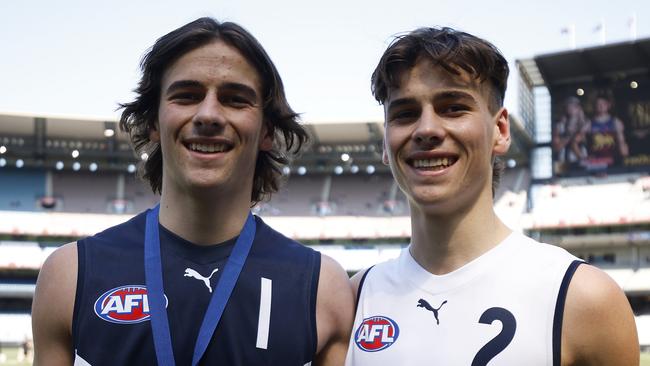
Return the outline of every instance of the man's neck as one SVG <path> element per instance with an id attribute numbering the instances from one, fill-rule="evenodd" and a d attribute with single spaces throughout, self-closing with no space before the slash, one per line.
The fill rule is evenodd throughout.
<path id="1" fill-rule="evenodd" d="M 211 245 L 220 243 L 239 235 L 247 217 L 250 207 L 250 194 L 245 195 L 240 192 L 233 193 L 225 192 L 185 192 L 179 194 L 171 190 L 163 190 L 160 203 L 160 216 L 159 221 L 163 226 L 177 235 L 197 245 Z"/>
<path id="2" fill-rule="evenodd" d="M 477 203 L 466 211 L 457 213 L 431 214 L 412 208 L 411 212 L 412 238 L 410 252 L 416 262 L 431 273 L 440 275 L 454 271 L 488 251 L 497 245 L 512 232 L 496 215 L 492 207 L 492 202 L 491 198 L 482 203 Z"/>

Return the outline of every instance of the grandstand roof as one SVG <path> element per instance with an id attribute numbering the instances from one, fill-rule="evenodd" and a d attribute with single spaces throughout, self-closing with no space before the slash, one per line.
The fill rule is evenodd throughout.
<path id="1" fill-rule="evenodd" d="M 45 115 L 14 112 L 0 112 L 0 134 L 12 136 L 32 136 L 35 132 L 35 119 L 41 119 L 45 121 L 46 137 L 90 139 L 97 139 L 104 138 L 105 123 L 116 124 L 117 120 L 111 117 L 60 115 Z M 382 121 L 369 121 L 367 122 L 329 122 L 305 123 L 306 127 L 317 142 L 330 144 L 339 143 L 381 140 L 383 136 Z M 127 139 L 126 134 L 118 133 L 120 139 Z"/>
<path id="2" fill-rule="evenodd" d="M 640 75 L 647 75 L 650 70 L 650 38 L 638 40 L 616 43 L 594 47 L 572 50 L 537 56 L 530 60 L 521 60 L 520 63 L 533 86 L 540 86 L 545 85 L 551 88 L 557 86 L 568 84 L 606 80 L 613 80 Z"/>
<path id="3" fill-rule="evenodd" d="M 25 113 L 0 112 L 0 145 L 7 146 L 9 159 L 24 159 L 25 166 L 42 166 L 43 162 L 50 167 L 57 160 L 70 161 L 70 152 L 77 148 L 83 157 L 99 163 L 108 159 L 119 164 L 108 164 L 117 169 L 123 169 L 123 165 L 137 161 L 129 145 L 127 133 L 119 131 L 115 118 L 31 114 Z M 367 121 L 365 122 L 306 122 L 305 126 L 312 138 L 310 146 L 306 149 L 295 163 L 306 167 L 308 171 L 326 173 L 331 172 L 333 168 L 342 164 L 341 158 L 342 154 L 350 154 L 351 159 L 346 163 L 362 166 L 373 165 L 378 172 L 387 172 L 388 168 L 381 164 L 381 156 L 383 133 L 383 121 Z M 527 164 L 528 150 L 532 141 L 516 118 L 512 117 L 512 125 L 513 143 L 507 159 L 515 159 L 518 164 Z M 113 136 L 105 136 L 104 131 L 109 128 L 116 132 Z"/>

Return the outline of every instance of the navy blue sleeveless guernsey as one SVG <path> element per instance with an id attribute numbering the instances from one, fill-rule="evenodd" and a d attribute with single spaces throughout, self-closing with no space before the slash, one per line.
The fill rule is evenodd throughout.
<path id="1" fill-rule="evenodd" d="M 320 268 L 320 254 L 276 232 L 256 216 L 257 229 L 251 250 L 219 324 L 199 365 L 262 365 L 303 366 L 313 360 L 317 345 L 316 324 L 316 298 Z M 73 320 L 73 343 L 77 364 L 90 365 L 156 365 L 144 270 L 144 231 L 146 214 L 142 213 L 124 223 L 77 242 L 79 262 L 78 279 Z M 160 236 L 164 287 L 170 331 L 176 365 L 190 365 L 197 335 L 211 296 L 236 239 L 212 246 L 196 246 L 160 226 Z"/>

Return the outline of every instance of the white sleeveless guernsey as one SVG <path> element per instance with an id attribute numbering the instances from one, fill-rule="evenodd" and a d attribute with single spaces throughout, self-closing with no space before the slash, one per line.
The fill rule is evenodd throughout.
<path id="1" fill-rule="evenodd" d="M 581 261 L 561 248 L 537 242 L 521 234 L 512 233 L 501 243 L 475 260 L 448 274 L 438 276 L 428 272 L 415 262 L 406 247 L 398 258 L 376 265 L 367 272 L 360 285 L 357 310 L 346 362 L 346 366 L 385 365 L 444 365 L 457 366 L 502 365 L 559 365 L 562 317 L 567 288 L 572 275 Z"/>

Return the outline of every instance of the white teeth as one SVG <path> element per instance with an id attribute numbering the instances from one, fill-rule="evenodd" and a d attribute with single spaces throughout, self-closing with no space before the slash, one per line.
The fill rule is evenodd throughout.
<path id="1" fill-rule="evenodd" d="M 189 146 L 190 150 L 195 151 L 203 152 L 206 153 L 223 152 L 226 148 L 227 147 L 223 144 L 208 144 L 194 143 L 190 143 Z"/>
<path id="2" fill-rule="evenodd" d="M 441 168 L 446 167 L 450 165 L 450 159 L 448 158 L 437 158 L 433 159 L 418 159 L 413 161 L 413 166 L 416 168 L 434 168 L 439 167 Z"/>

